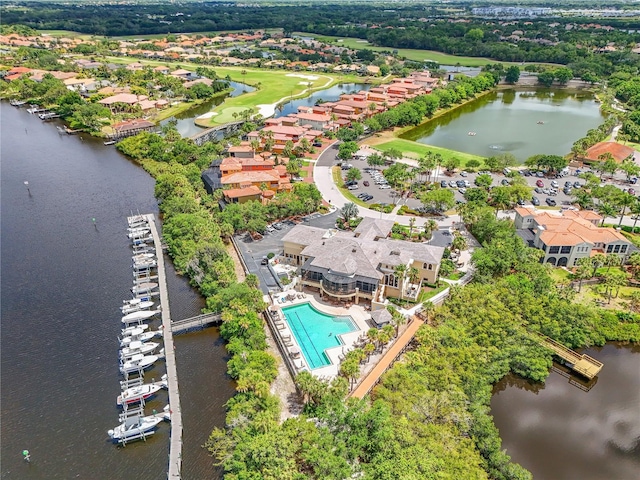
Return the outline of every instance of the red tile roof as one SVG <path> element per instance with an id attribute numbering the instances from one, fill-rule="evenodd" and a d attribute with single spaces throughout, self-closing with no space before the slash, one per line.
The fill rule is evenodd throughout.
<path id="1" fill-rule="evenodd" d="M 606 153 L 610 153 L 616 162 L 620 163 L 625 159 L 634 154 L 634 150 L 631 148 L 616 142 L 599 142 L 591 147 L 587 150 L 584 158 L 593 161 L 600 161 L 599 156 Z"/>

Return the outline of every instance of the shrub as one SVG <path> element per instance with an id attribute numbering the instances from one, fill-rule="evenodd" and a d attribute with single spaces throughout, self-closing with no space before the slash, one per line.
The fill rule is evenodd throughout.
<path id="1" fill-rule="evenodd" d="M 269 260 L 273 258 L 276 255 L 272 252 L 269 252 L 267 255 L 267 257 Z"/>

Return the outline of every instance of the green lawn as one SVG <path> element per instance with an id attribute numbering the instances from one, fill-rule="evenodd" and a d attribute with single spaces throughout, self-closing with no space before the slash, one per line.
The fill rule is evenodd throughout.
<path id="1" fill-rule="evenodd" d="M 440 52 L 427 50 L 405 49 L 397 49 L 390 47 L 380 47 L 371 45 L 365 40 L 355 38 L 326 36 L 307 33 L 296 32 L 295 34 L 314 37 L 321 41 L 335 43 L 342 46 L 353 49 L 367 49 L 378 52 L 383 51 L 397 51 L 399 55 L 411 60 L 420 61 L 431 61 L 446 65 L 458 65 L 472 67 L 482 66 L 488 64 L 495 63 L 498 61 L 487 58 L 477 57 L 467 57 L 451 55 Z M 506 65 L 514 64 L 519 65 L 518 63 L 500 62 Z"/>
<path id="2" fill-rule="evenodd" d="M 364 82 L 362 78 L 354 75 L 320 74 L 312 72 L 294 72 L 283 70 L 268 70 L 250 69 L 238 67 L 214 67 L 216 73 L 221 77 L 229 76 L 232 80 L 260 87 L 256 91 L 243 94 L 237 97 L 227 99 L 224 103 L 212 110 L 218 114 L 200 123 L 201 126 L 212 126 L 232 121 L 234 112 L 240 112 L 251 108 L 254 113 L 258 113 L 259 105 L 270 105 L 292 98 L 300 98 L 307 95 L 307 89 L 320 90 L 328 88 L 338 83 Z M 265 116 L 270 116 L 268 107 L 265 111 Z"/>
<path id="3" fill-rule="evenodd" d="M 101 36 L 96 36 L 73 31 L 63 30 L 38 30 L 39 34 L 48 35 L 56 37 L 79 38 L 85 40 L 91 39 L 97 37 Z"/>
<path id="4" fill-rule="evenodd" d="M 376 145 L 373 147 L 383 151 L 394 148 L 402 152 L 408 157 L 415 158 L 420 158 L 424 156 L 430 151 L 434 153 L 439 153 L 445 161 L 452 157 L 460 158 L 463 167 L 468 161 L 473 159 L 481 162 L 483 161 L 483 157 L 471 154 L 438 147 L 398 138 L 381 144 Z"/>

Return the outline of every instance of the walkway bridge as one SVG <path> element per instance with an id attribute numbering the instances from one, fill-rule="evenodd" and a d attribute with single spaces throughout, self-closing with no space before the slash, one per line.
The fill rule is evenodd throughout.
<path id="1" fill-rule="evenodd" d="M 221 322 L 221 313 L 210 313 L 208 314 L 204 314 L 181 320 L 172 322 L 171 325 L 171 330 L 173 334 L 184 333 L 190 330 L 199 329 L 207 327 Z"/>
<path id="2" fill-rule="evenodd" d="M 539 342 L 548 349 L 552 350 L 555 355 L 564 360 L 565 364 L 573 370 L 586 378 L 590 380 L 597 376 L 604 364 L 585 354 L 580 354 L 544 335 L 534 332 Z"/>
<path id="3" fill-rule="evenodd" d="M 226 136 L 230 134 L 236 133 L 245 122 L 243 121 L 236 122 L 232 122 L 206 129 L 190 137 L 196 144 L 200 146 L 207 142 L 219 140 L 219 135 Z"/>
<path id="4" fill-rule="evenodd" d="M 349 396 L 360 399 L 367 395 L 378 382 L 380 378 L 393 364 L 397 359 L 405 350 L 419 328 L 424 324 L 423 320 L 413 316 L 413 319 L 370 372 L 366 375 Z"/>

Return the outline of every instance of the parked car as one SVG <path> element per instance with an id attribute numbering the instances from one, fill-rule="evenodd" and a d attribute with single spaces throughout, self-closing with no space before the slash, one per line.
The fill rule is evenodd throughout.
<path id="1" fill-rule="evenodd" d="M 541 194 L 543 193 L 543 189 L 539 187 L 536 187 L 534 190 L 536 193 Z"/>
<path id="2" fill-rule="evenodd" d="M 357 184 L 351 184 L 353 185 L 349 185 L 348 188 L 350 190 L 357 190 L 359 188 Z"/>
<path id="3" fill-rule="evenodd" d="M 526 169 L 525 169 L 521 171 L 522 175 L 526 176 L 527 177 L 532 176 L 532 172 L 530 170 Z"/>
<path id="4" fill-rule="evenodd" d="M 454 188 L 458 187 L 457 186 L 456 182 L 453 180 L 452 179 L 449 183 L 449 187 Z"/>
<path id="5" fill-rule="evenodd" d="M 369 181 L 363 181 L 363 185 L 367 187 L 370 186 L 370 185 Z"/>
<path id="6" fill-rule="evenodd" d="M 544 172 L 541 171 L 537 171 L 536 173 L 536 177 L 543 178 L 544 176 Z"/>
<path id="7" fill-rule="evenodd" d="M 524 199 L 520 199 L 517 201 L 518 205 L 523 206 L 524 206 L 526 202 L 525 201 Z"/>
<path id="8" fill-rule="evenodd" d="M 273 228 L 280 230 L 285 226 L 281 223 L 279 222 L 272 224 Z"/>
<path id="9" fill-rule="evenodd" d="M 345 186 L 349 187 L 353 185 L 357 185 L 358 183 L 357 181 L 353 180 L 345 182 Z"/>
<path id="10" fill-rule="evenodd" d="M 441 188 L 447 188 L 448 186 L 448 185 L 447 181 L 443 180 L 440 183 Z"/>
<path id="11" fill-rule="evenodd" d="M 315 147 L 322 147 L 322 142 L 316 141 L 311 144 Z"/>
<path id="12" fill-rule="evenodd" d="M 556 206 L 557 204 L 557 202 L 553 199 L 548 197 L 545 201 L 549 206 Z"/>
<path id="13" fill-rule="evenodd" d="M 270 233 L 274 232 L 275 230 L 271 225 L 267 225 L 265 229 L 265 232 Z"/>
<path id="14" fill-rule="evenodd" d="M 537 180 L 536 182 L 536 186 L 542 188 L 544 187 L 544 182 L 541 180 Z"/>
<path id="15" fill-rule="evenodd" d="M 466 192 L 466 188 L 462 187 L 458 189 L 459 193 L 463 194 L 463 196 Z"/>
<path id="16" fill-rule="evenodd" d="M 509 185 L 509 183 L 510 183 L 508 179 L 503 179 L 502 178 L 501 183 L 504 186 Z"/>
<path id="17" fill-rule="evenodd" d="M 382 185 L 381 186 L 380 184 L 379 189 L 389 189 L 391 188 L 390 185 L 386 184 Z"/>
<path id="18" fill-rule="evenodd" d="M 559 186 L 559 183 L 555 180 L 554 179 L 551 183 L 551 187 L 556 188 L 556 190 Z"/>
<path id="19" fill-rule="evenodd" d="M 532 197 L 531 202 L 534 206 L 538 206 L 540 205 L 540 201 L 536 196 Z"/>
<path id="20" fill-rule="evenodd" d="M 458 188 L 462 188 L 466 185 L 465 184 L 463 180 L 460 180 L 456 181 L 456 185 Z"/>
<path id="21" fill-rule="evenodd" d="M 581 188 L 582 186 L 583 185 L 579 182 L 577 181 L 573 183 L 573 188 Z"/>
<path id="22" fill-rule="evenodd" d="M 564 183 L 564 187 L 567 188 L 571 188 L 573 186 L 573 182 L 569 181 L 567 181 Z"/>
<path id="23" fill-rule="evenodd" d="M 469 174 L 465 171 L 461 171 L 460 174 L 460 176 L 465 177 L 469 176 L 467 175 Z"/>
<path id="24" fill-rule="evenodd" d="M 568 196 L 571 195 L 572 195 L 572 188 L 568 187 L 563 189 L 563 193 Z"/>
<path id="25" fill-rule="evenodd" d="M 261 261 L 261 265 L 268 265 L 269 261 L 268 263 L 268 259 L 265 255 L 264 257 L 262 257 Z"/>
<path id="26" fill-rule="evenodd" d="M 366 202 L 367 202 L 373 199 L 374 198 L 373 195 L 368 194 L 362 199 Z"/>

